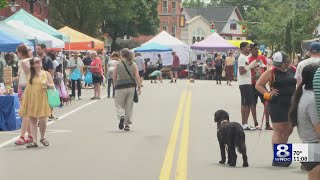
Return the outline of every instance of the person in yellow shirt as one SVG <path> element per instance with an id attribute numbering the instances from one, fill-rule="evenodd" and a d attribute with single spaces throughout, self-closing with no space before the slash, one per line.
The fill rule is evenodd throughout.
<path id="1" fill-rule="evenodd" d="M 226 69 L 226 75 L 227 85 L 231 85 L 229 86 L 233 85 L 231 83 L 233 79 L 234 62 L 235 60 L 233 56 L 233 52 L 230 52 L 228 57 L 226 59 L 226 66 L 225 71 Z"/>

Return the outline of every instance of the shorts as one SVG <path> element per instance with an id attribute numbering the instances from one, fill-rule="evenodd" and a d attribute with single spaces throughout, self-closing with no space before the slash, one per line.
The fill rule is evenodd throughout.
<path id="1" fill-rule="evenodd" d="M 310 171 L 314 169 L 312 168 L 316 168 L 315 167 L 320 165 L 320 162 L 301 162 L 301 163 L 307 171 Z"/>
<path id="2" fill-rule="evenodd" d="M 256 105 L 258 102 L 258 98 L 260 98 L 261 103 L 264 104 L 265 100 L 263 94 L 262 94 L 257 90 L 255 89 L 255 85 L 252 85 L 254 92 L 254 100 Z"/>
<path id="3" fill-rule="evenodd" d="M 241 95 L 241 105 L 246 106 L 250 106 L 255 105 L 254 102 L 255 104 L 254 97 L 254 89 L 253 89 L 251 84 L 247 84 L 243 85 L 240 85 L 239 87 Z"/>
<path id="4" fill-rule="evenodd" d="M 94 84 L 103 82 L 102 81 L 102 76 L 98 74 L 92 74 L 93 85 Z"/>
<path id="5" fill-rule="evenodd" d="M 271 119 L 272 123 L 279 123 L 288 122 L 288 114 L 291 103 L 291 97 L 279 97 L 282 99 L 272 99 L 269 103 L 269 112 Z"/>
<path id="6" fill-rule="evenodd" d="M 150 79 L 151 80 L 155 80 L 159 77 L 157 76 L 150 76 L 149 80 Z"/>
<path id="7" fill-rule="evenodd" d="M 144 76 L 144 70 L 140 71 L 139 72 L 139 76 L 142 77 Z"/>
<path id="8" fill-rule="evenodd" d="M 179 71 L 179 67 L 172 67 L 171 70 L 173 72 L 178 72 Z"/>

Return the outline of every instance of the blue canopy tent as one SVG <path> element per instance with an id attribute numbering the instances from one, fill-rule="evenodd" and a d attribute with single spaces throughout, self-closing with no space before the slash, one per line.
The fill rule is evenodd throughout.
<path id="1" fill-rule="evenodd" d="M 33 49 L 33 43 L 29 41 L 25 41 L 16 37 L 13 35 L 0 30 L 0 52 L 16 52 L 16 48 L 21 44 L 25 44 Z"/>
<path id="2" fill-rule="evenodd" d="M 172 51 L 172 48 L 152 42 L 153 43 L 149 43 L 140 47 L 134 49 L 134 52 L 165 52 Z"/>

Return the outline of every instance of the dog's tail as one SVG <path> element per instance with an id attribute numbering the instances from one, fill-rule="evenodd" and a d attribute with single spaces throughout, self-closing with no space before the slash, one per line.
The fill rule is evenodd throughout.
<path id="1" fill-rule="evenodd" d="M 243 132 L 241 132 L 239 136 L 236 136 L 236 145 L 239 153 L 244 154 L 246 154 L 246 150 L 245 137 L 245 133 Z"/>

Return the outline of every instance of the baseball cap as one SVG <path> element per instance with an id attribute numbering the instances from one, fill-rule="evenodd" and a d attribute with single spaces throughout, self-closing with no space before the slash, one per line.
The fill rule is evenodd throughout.
<path id="1" fill-rule="evenodd" d="M 311 53 L 314 52 L 320 52 L 320 43 L 318 42 L 312 42 L 309 47 Z"/>
<path id="2" fill-rule="evenodd" d="M 273 65 L 276 66 L 280 66 L 284 63 L 288 62 L 287 56 L 286 53 L 285 53 L 281 51 L 280 52 L 276 52 L 273 56 Z"/>
<path id="3" fill-rule="evenodd" d="M 252 49 L 256 47 L 258 47 L 258 43 L 256 43 L 252 42 L 251 44 L 250 42 L 250 49 Z"/>

